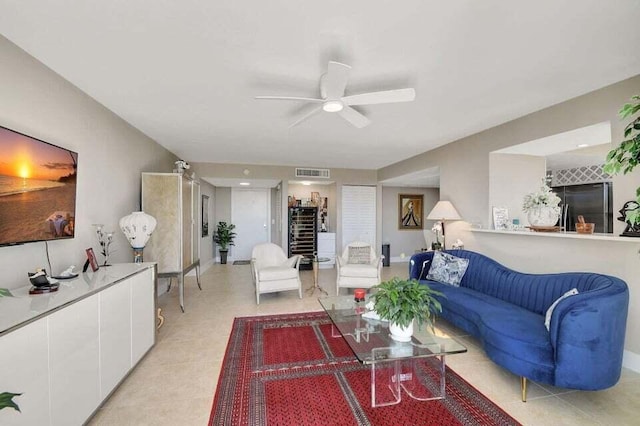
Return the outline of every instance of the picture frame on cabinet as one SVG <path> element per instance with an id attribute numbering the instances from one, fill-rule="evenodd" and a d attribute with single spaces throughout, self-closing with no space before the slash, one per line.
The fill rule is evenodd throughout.
<path id="1" fill-rule="evenodd" d="M 509 212 L 507 208 L 503 207 L 492 207 L 493 218 L 494 228 L 496 230 L 508 230 L 509 226 Z"/>
<path id="2" fill-rule="evenodd" d="M 83 268 L 84 273 L 87 269 L 89 265 L 94 273 L 96 271 L 100 268 L 97 262 L 96 257 L 94 253 L 93 248 L 88 248 L 84 251 L 86 251 L 87 260 Z"/>
<path id="3" fill-rule="evenodd" d="M 206 238 L 209 234 L 209 196 L 205 195 L 201 195 L 201 200 L 202 216 L 201 214 L 202 221 L 202 225 L 201 236 Z"/>

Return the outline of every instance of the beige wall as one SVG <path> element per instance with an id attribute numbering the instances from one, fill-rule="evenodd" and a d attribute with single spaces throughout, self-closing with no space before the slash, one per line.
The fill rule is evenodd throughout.
<path id="1" fill-rule="evenodd" d="M 455 222 L 448 227 L 449 234 L 462 239 L 468 248 L 488 254 L 500 262 L 517 270 L 534 272 L 569 271 L 591 271 L 615 275 L 625 280 L 630 288 L 631 299 L 626 341 L 625 365 L 640 372 L 640 336 L 634 331 L 640 329 L 640 242 L 612 242 L 544 237 L 483 234 L 468 232 L 468 222 L 481 222 L 486 229 L 489 223 L 489 153 L 495 150 L 597 123 L 611 121 L 613 144 L 622 141 L 624 124 L 617 116 L 618 109 L 633 95 L 640 94 L 640 75 L 632 78 L 465 138 L 379 170 L 379 179 L 387 179 L 410 172 L 436 166 L 440 167 L 441 197 L 452 201 L 466 222 Z M 629 175 L 614 177 L 614 209 L 618 210 L 624 202 L 634 198 L 635 188 L 640 185 L 640 169 Z M 614 235 L 620 234 L 624 226 L 616 220 Z"/>
<path id="2" fill-rule="evenodd" d="M 520 224 L 525 226 L 529 225 L 526 214 L 522 212 L 523 195 L 539 191 L 546 173 L 546 161 L 544 157 L 525 155 L 502 154 L 492 153 L 489 157 L 490 172 L 489 197 L 489 207 L 504 207 L 508 209 L 510 222 L 518 218 Z M 488 222 L 490 228 L 494 228 L 491 216 Z"/>
<path id="3" fill-rule="evenodd" d="M 97 253 L 98 244 L 91 223 L 104 223 L 108 229 L 116 230 L 111 262 L 131 261 L 133 252 L 117 225 L 120 218 L 140 208 L 140 172 L 147 171 L 171 172 L 176 157 L 10 42 L 0 35 L 0 80 L 3 84 L 0 99 L 0 125 L 78 152 L 78 176 L 75 239 L 49 242 L 49 250 L 54 273 L 59 273 L 71 264 L 81 268 L 85 260 L 85 248 L 90 247 Z M 47 265 L 44 243 L 30 243 L 22 246 L 0 247 L 0 287 L 11 288 L 27 285 L 26 272 Z"/>
<path id="4" fill-rule="evenodd" d="M 398 194 L 421 194 L 424 196 L 423 213 L 423 219 L 424 229 L 430 231 L 434 221 L 426 220 L 426 217 L 435 205 L 439 199 L 439 190 L 436 188 L 418 188 L 394 187 L 382 186 L 382 243 L 390 243 L 390 261 L 400 261 L 404 260 L 408 261 L 409 257 L 414 254 L 416 250 L 427 247 L 427 243 L 424 237 L 423 230 L 398 230 Z M 427 232 L 430 241 L 434 241 L 432 232 Z M 382 250 L 378 246 L 377 251 Z"/>

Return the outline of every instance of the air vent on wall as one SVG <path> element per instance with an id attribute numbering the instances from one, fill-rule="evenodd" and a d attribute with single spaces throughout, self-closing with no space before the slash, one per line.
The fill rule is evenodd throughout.
<path id="1" fill-rule="evenodd" d="M 330 169 L 322 169 L 300 168 L 295 168 L 295 176 L 302 178 L 330 178 Z"/>

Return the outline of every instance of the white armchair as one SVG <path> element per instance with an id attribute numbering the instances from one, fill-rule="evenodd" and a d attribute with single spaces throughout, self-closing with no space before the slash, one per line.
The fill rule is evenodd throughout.
<path id="1" fill-rule="evenodd" d="M 383 256 L 378 256 L 373 248 L 370 244 L 362 242 L 352 242 L 346 246 L 341 256 L 337 257 L 337 281 L 336 294 L 339 295 L 340 288 L 369 288 L 380 283 L 381 279 L 381 272 Z"/>
<path id="2" fill-rule="evenodd" d="M 281 247 L 275 244 L 269 243 L 264 243 L 255 246 L 252 251 L 251 269 L 254 282 L 256 289 L 256 303 L 260 304 L 260 294 L 265 293 L 277 292 L 291 290 L 298 290 L 299 296 L 302 299 L 302 287 L 299 275 L 299 266 L 302 256 L 298 255 L 287 258 Z"/>

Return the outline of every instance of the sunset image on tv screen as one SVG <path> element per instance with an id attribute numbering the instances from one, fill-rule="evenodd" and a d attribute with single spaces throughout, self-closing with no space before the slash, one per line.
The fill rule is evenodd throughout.
<path id="1" fill-rule="evenodd" d="M 35 241 L 63 238 L 70 238 L 74 236 L 77 165 L 77 153 L 64 149 L 5 128 L 0 127 L 0 245 L 13 244 Z"/>

